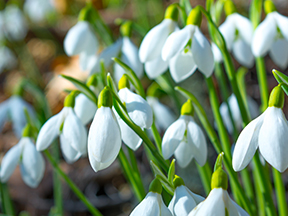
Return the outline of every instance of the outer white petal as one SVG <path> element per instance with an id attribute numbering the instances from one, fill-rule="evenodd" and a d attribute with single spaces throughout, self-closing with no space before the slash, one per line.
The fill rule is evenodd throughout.
<path id="1" fill-rule="evenodd" d="M 161 54 L 162 49 L 164 45 L 165 41 L 171 32 L 172 33 L 177 25 L 177 23 L 176 22 L 170 19 L 164 19 L 162 22 L 154 27 L 147 33 L 142 42 L 139 49 L 139 55 L 140 61 L 144 63 L 145 62 L 150 61 L 159 57 Z"/>
<path id="2" fill-rule="evenodd" d="M 80 21 L 74 26 L 69 30 L 64 40 L 64 49 L 67 55 L 69 56 L 76 55 L 83 51 L 89 54 L 95 54 L 98 48 L 98 42 L 96 37 L 89 23 L 85 21 Z"/>
<path id="3" fill-rule="evenodd" d="M 230 15 L 229 15 L 223 23 L 219 26 L 219 30 L 222 34 L 225 40 L 228 51 L 232 49 L 232 45 L 235 38 L 235 34 L 236 28 L 234 19 L 234 15 L 232 14 Z"/>
<path id="4" fill-rule="evenodd" d="M 214 60 L 215 62 L 219 62 L 219 63 L 223 61 L 222 55 L 221 52 L 215 43 L 212 42 L 211 47 L 213 54 Z"/>
<path id="5" fill-rule="evenodd" d="M 7 120 L 9 108 L 9 99 L 5 101 L 0 104 L 0 131 L 2 130 L 6 120 Z"/>
<path id="6" fill-rule="evenodd" d="M 255 29 L 252 41 L 252 52 L 256 57 L 260 56 L 264 56 L 270 49 L 274 41 L 274 39 L 277 33 L 276 22 L 273 13 L 269 13 L 266 17 L 263 22 L 262 21 L 256 29 Z"/>
<path id="7" fill-rule="evenodd" d="M 0 170 L 1 178 L 1 182 L 7 182 L 10 177 L 14 171 L 17 165 L 20 161 L 20 157 L 22 152 L 23 146 L 23 145 L 25 142 L 24 140 L 20 139 L 19 143 L 12 147 L 5 155 L 2 160 L 1 165 L 1 172 Z"/>
<path id="8" fill-rule="evenodd" d="M 73 148 L 71 144 L 70 139 L 69 139 L 62 134 L 60 134 L 60 147 L 64 158 L 67 163 L 71 164 L 78 160 L 81 156 L 82 154 Z"/>
<path id="9" fill-rule="evenodd" d="M 146 100 L 141 97 L 141 96 L 134 93 L 127 88 L 123 88 L 125 89 L 120 89 L 118 93 L 120 98 L 124 103 L 125 101 L 127 111 L 129 116 L 134 123 L 142 128 L 150 128 L 153 122 L 153 114 L 152 109 Z"/>
<path id="10" fill-rule="evenodd" d="M 239 215 L 240 216 L 249 216 L 249 214 L 236 203 L 232 200 L 231 201 L 232 203 L 236 208 Z M 230 200 L 230 197 L 229 198 Z"/>
<path id="11" fill-rule="evenodd" d="M 130 216 L 160 216 L 161 212 L 160 207 L 158 202 L 158 198 L 159 194 L 158 193 L 150 192 L 146 195 L 145 199 L 140 202 L 134 209 L 131 213 Z"/>
<path id="12" fill-rule="evenodd" d="M 287 30 L 288 23 L 288 19 L 287 17 L 282 15 L 275 11 L 274 13 L 273 11 L 276 21 L 277 25 L 279 28 L 281 32 L 285 38 L 287 41 L 288 39 L 288 28 Z"/>
<path id="13" fill-rule="evenodd" d="M 98 58 L 95 53 L 91 54 L 89 54 L 84 51 L 80 53 L 79 62 L 81 70 L 85 71 L 88 70 L 90 71 L 97 62 L 98 60 Z"/>
<path id="14" fill-rule="evenodd" d="M 286 68 L 288 64 L 288 41 L 285 39 L 278 39 L 272 44 L 271 49 L 269 54 L 271 58 L 277 66 L 278 66 L 282 69 L 286 69 Z"/>
<path id="15" fill-rule="evenodd" d="M 147 75 L 150 79 L 154 79 L 159 76 L 163 73 L 168 69 L 168 61 L 163 61 L 162 57 L 160 56 L 155 59 L 151 61 L 146 62 L 145 65 L 145 70 Z"/>
<path id="16" fill-rule="evenodd" d="M 27 137 L 23 137 L 22 139 L 26 139 L 22 155 L 22 162 L 21 173 L 23 177 L 24 182 L 27 184 L 31 187 L 37 187 L 43 177 L 45 169 L 45 162 L 43 157 L 40 152 L 37 151 L 35 146 L 31 140 L 31 139 Z M 24 175 L 28 175 L 28 177 L 23 176 Z M 26 179 L 30 179 L 27 181 L 25 181 Z"/>
<path id="17" fill-rule="evenodd" d="M 260 129 L 264 119 L 265 113 L 264 113 L 249 123 L 243 130 L 240 134 L 236 142 L 233 154 L 232 161 L 233 169 L 236 171 L 240 171 L 246 167 L 252 159 L 258 147 L 258 137 Z"/>
<path id="18" fill-rule="evenodd" d="M 97 110 L 91 125 L 88 136 L 88 141 L 89 157 L 92 156 L 97 161 L 101 163 L 108 163 L 114 160 L 118 154 L 121 147 L 121 135 L 119 126 L 117 121 L 110 107 L 101 107 Z"/>
<path id="19" fill-rule="evenodd" d="M 205 198 L 199 195 L 194 193 L 191 191 L 185 186 L 184 186 L 186 190 L 194 200 L 196 203 L 197 204 L 198 204 L 203 201 L 205 200 Z"/>
<path id="20" fill-rule="evenodd" d="M 165 43 L 162 50 L 162 58 L 165 62 L 166 61 L 170 59 L 176 55 L 178 53 L 182 51 L 190 39 L 192 39 L 196 28 L 196 26 L 192 25 L 186 25 L 184 28 L 178 31 L 176 31 L 170 34 Z"/>
<path id="21" fill-rule="evenodd" d="M 194 60 L 200 72 L 201 72 L 207 77 L 211 76 L 213 72 L 214 66 L 214 57 L 212 52 L 211 47 L 208 41 L 198 28 L 197 27 L 192 41 L 192 52 Z"/>
<path id="22" fill-rule="evenodd" d="M 282 109 L 274 107 L 270 107 L 265 110 L 265 115 L 262 126 L 259 133 L 259 149 L 262 155 L 268 163 L 269 163 L 275 168 L 281 172 L 283 172 L 287 169 L 288 165 L 288 159 L 287 155 L 288 151 L 288 147 L 287 143 L 288 139 L 288 124 L 286 119 L 283 113 Z"/>
<path id="23" fill-rule="evenodd" d="M 190 212 L 189 216 L 204 216 L 215 215 L 220 216 L 225 215 L 225 208 L 224 197 L 224 192 L 228 193 L 221 188 L 214 188 L 209 194 L 207 198 L 197 206 L 194 208 L 192 212 Z"/>
<path id="24" fill-rule="evenodd" d="M 194 73 L 196 71 L 197 67 L 196 63 L 194 61 L 193 57 L 191 50 L 190 50 L 187 52 L 185 52 L 184 50 L 174 56 L 169 62 L 169 69 L 172 77 L 175 82 L 180 82 L 184 80 Z"/>
<path id="25" fill-rule="evenodd" d="M 76 115 L 74 111 L 71 107 L 66 107 L 70 110 L 67 116 L 64 121 L 63 129 L 62 134 L 63 132 L 63 135 L 71 145 L 76 151 L 82 154 L 86 154 L 87 150 L 87 132 L 81 121 Z"/>
<path id="26" fill-rule="evenodd" d="M 61 125 L 64 120 L 64 116 L 66 111 L 65 112 L 64 107 L 60 112 L 49 119 L 47 121 L 42 127 L 39 132 L 36 143 L 36 148 L 38 151 L 42 151 L 49 147 L 52 142 L 59 134 L 59 130 Z"/>
<path id="27" fill-rule="evenodd" d="M 122 119 L 118 119 L 119 127 L 120 125 L 122 139 L 125 144 L 134 151 L 135 151 L 139 148 L 142 143 L 142 139 L 125 123 Z"/>
<path id="28" fill-rule="evenodd" d="M 251 42 L 252 42 L 253 32 L 253 27 L 251 21 L 247 18 L 237 13 L 235 13 L 228 16 L 234 16 L 234 23 L 236 27 L 239 32 L 239 34 L 244 41 L 250 46 Z"/>
<path id="29" fill-rule="evenodd" d="M 235 58 L 240 64 L 248 68 L 250 68 L 253 66 L 254 62 L 254 57 L 252 53 L 250 45 L 246 43 L 243 39 L 240 38 L 234 42 L 233 45 L 232 51 Z"/>
<path id="30" fill-rule="evenodd" d="M 169 159 L 174 153 L 176 149 L 179 145 L 182 140 L 183 139 L 186 128 L 186 124 L 184 118 L 181 116 L 179 119 L 169 126 L 165 133 L 163 137 L 162 144 L 162 152 L 164 159 Z"/>
<path id="31" fill-rule="evenodd" d="M 93 118 L 96 112 L 97 108 L 95 104 L 83 94 L 82 93 L 78 95 L 75 100 L 75 105 L 74 110 L 76 114 L 81 120 L 83 125 L 85 125 L 90 122 Z"/>
<path id="32" fill-rule="evenodd" d="M 187 137 L 188 145 L 191 145 L 191 148 L 193 156 L 196 160 L 200 166 L 202 166 L 206 163 L 207 155 L 207 145 L 205 137 L 201 128 L 197 125 L 192 118 L 193 117 L 190 117 L 192 120 L 189 121 L 187 129 Z"/>
<path id="33" fill-rule="evenodd" d="M 173 216 L 173 215 L 164 203 L 162 198 L 160 194 L 157 195 L 159 205 L 160 207 L 160 216 Z"/>

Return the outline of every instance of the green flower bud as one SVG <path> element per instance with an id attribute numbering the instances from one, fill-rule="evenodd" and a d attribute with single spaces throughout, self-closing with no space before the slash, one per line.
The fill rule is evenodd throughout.
<path id="1" fill-rule="evenodd" d="M 186 25 L 191 25 L 189 24 L 196 25 L 199 27 L 201 26 L 202 19 L 202 15 L 201 11 L 197 5 L 194 9 L 192 9 L 188 17 L 187 18 Z"/>
<path id="2" fill-rule="evenodd" d="M 105 107 L 109 107 L 112 108 L 113 102 L 112 94 L 111 93 L 107 86 L 100 92 L 98 99 L 98 108 L 102 107 L 101 106 Z"/>
<path id="3" fill-rule="evenodd" d="M 73 91 L 68 95 L 66 97 L 64 101 L 64 107 L 70 107 L 74 108 L 75 104 L 75 98 L 79 91 L 75 90 Z"/>
<path id="4" fill-rule="evenodd" d="M 96 87 L 98 83 L 97 79 L 97 75 L 96 74 L 92 74 L 94 75 L 89 76 L 87 80 L 86 84 L 89 88 L 91 86 Z"/>
<path id="5" fill-rule="evenodd" d="M 88 23 L 91 18 L 91 17 L 92 9 L 93 11 L 92 5 L 87 5 L 87 6 L 83 8 L 80 12 L 78 17 L 78 21 L 88 21 Z"/>
<path id="6" fill-rule="evenodd" d="M 132 21 L 128 20 L 129 21 L 125 21 L 120 27 L 120 32 L 123 37 L 131 37 L 131 33 L 132 27 L 131 29 L 132 23 Z"/>
<path id="7" fill-rule="evenodd" d="M 211 183 L 211 189 L 218 188 L 224 188 L 222 189 L 227 190 L 228 186 L 228 177 L 226 173 L 223 169 L 222 167 L 222 163 L 224 155 L 224 152 L 223 152 L 219 154 L 216 160 L 214 167 L 214 173 L 212 174 Z"/>
<path id="8" fill-rule="evenodd" d="M 277 10 L 272 0 L 266 0 L 264 3 L 264 10 L 266 14 L 268 14 L 272 12 L 277 11 Z"/>
<path id="9" fill-rule="evenodd" d="M 126 88 L 130 89 L 130 85 L 128 77 L 124 74 L 121 78 L 118 83 L 118 88 L 119 90 L 125 88 Z"/>
<path id="10" fill-rule="evenodd" d="M 173 184 L 175 188 L 176 188 L 182 185 L 185 185 L 183 179 L 180 177 L 176 175 L 175 176 L 173 180 Z"/>
<path id="11" fill-rule="evenodd" d="M 16 84 L 16 88 L 15 86 L 13 90 L 13 95 L 16 95 L 22 97 L 24 93 L 23 85 L 21 83 L 17 85 Z"/>
<path id="12" fill-rule="evenodd" d="M 181 110 L 181 115 L 187 115 L 194 116 L 194 108 L 191 100 L 189 99 L 182 105 Z"/>
<path id="13" fill-rule="evenodd" d="M 148 87 L 147 92 L 146 96 L 147 95 L 148 96 L 155 97 L 159 97 L 160 94 L 161 96 L 161 88 L 158 83 L 154 82 Z"/>
<path id="14" fill-rule="evenodd" d="M 277 85 L 279 86 L 274 87 L 270 94 L 269 101 L 269 107 L 275 107 L 280 108 L 282 109 L 284 105 L 284 93 L 281 87 L 281 84 Z"/>
<path id="15" fill-rule="evenodd" d="M 149 190 L 149 192 L 152 192 L 160 194 L 162 193 L 162 186 L 160 181 L 156 178 L 150 183 Z"/>
<path id="16" fill-rule="evenodd" d="M 22 131 L 22 137 L 32 137 L 33 135 L 33 128 L 28 122 Z"/>
<path id="17" fill-rule="evenodd" d="M 172 4 L 168 6 L 165 12 L 165 19 L 172 19 L 172 20 L 177 22 L 178 20 L 179 11 L 178 10 L 178 6 L 176 4 Z"/>
<path id="18" fill-rule="evenodd" d="M 234 1 L 228 0 L 226 2 L 225 0 L 224 7 L 224 8 L 226 16 L 228 16 L 236 12 L 237 12 L 236 8 L 233 2 Z"/>

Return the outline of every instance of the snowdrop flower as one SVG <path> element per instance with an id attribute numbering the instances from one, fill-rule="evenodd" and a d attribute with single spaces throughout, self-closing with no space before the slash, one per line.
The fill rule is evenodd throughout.
<path id="1" fill-rule="evenodd" d="M 32 127 L 28 124 L 23 131 L 23 135 L 19 142 L 8 151 L 3 158 L 1 165 L 1 169 L 0 174 L 1 182 L 7 182 L 10 177 L 16 168 L 17 164 L 20 164 L 20 169 L 23 181 L 30 187 L 35 188 L 38 186 L 43 177 L 45 169 L 45 162 L 43 157 L 40 152 L 37 151 L 34 144 L 32 140 Z"/>
<path id="2" fill-rule="evenodd" d="M 23 7 L 25 12 L 29 17 L 31 21 L 35 23 L 39 23 L 45 21 L 49 15 L 53 13 L 55 11 L 54 4 L 53 0 L 26 0 Z"/>
<path id="3" fill-rule="evenodd" d="M 80 119 L 83 124 L 84 125 L 88 124 L 93 118 L 96 112 L 97 108 L 96 104 L 89 99 L 85 94 L 81 93 L 75 97 L 75 105 L 74 110 L 76 114 Z M 97 79 L 96 75 L 94 74 L 89 77 L 86 84 L 94 93 L 96 93 Z"/>
<path id="4" fill-rule="evenodd" d="M 162 152 L 164 159 L 168 159 L 174 154 L 177 162 L 180 166 L 184 168 L 190 163 L 194 157 L 201 167 L 206 163 L 207 155 L 207 146 L 205 137 L 202 130 L 195 122 L 193 118 L 194 110 L 191 100 L 187 100 L 183 105 L 181 109 L 181 114 L 180 118 L 173 123 L 166 131 L 163 137 L 162 144 Z"/>
<path id="5" fill-rule="evenodd" d="M 202 15 L 200 9 L 196 6 L 190 13 L 187 19 L 187 24 L 184 28 L 179 31 L 173 32 L 167 39 L 163 47 L 162 52 L 162 59 L 165 61 L 169 61 L 169 67 L 171 75 L 175 82 L 179 82 L 184 80 L 196 71 L 197 68 L 207 77 L 211 76 L 214 68 L 214 59 L 210 44 L 200 30 L 201 20 Z"/>
<path id="6" fill-rule="evenodd" d="M 0 49 L 0 73 L 6 69 L 6 70 L 10 70 L 14 68 L 15 67 L 17 63 L 17 59 L 13 53 L 9 48 L 5 46 L 1 46 Z"/>
<path id="7" fill-rule="evenodd" d="M 1 131 L 3 127 L 9 116 L 11 118 L 13 125 L 13 130 L 16 135 L 16 136 L 20 138 L 22 134 L 22 130 L 23 130 L 27 122 L 26 119 L 24 109 L 28 109 L 27 110 L 32 118 L 33 117 L 35 116 L 33 107 L 25 101 L 17 94 L 15 94 L 5 101 L 0 104 L 0 129 Z"/>
<path id="8" fill-rule="evenodd" d="M 165 205 L 162 199 L 161 193 L 162 191 L 162 186 L 159 180 L 157 179 L 158 178 L 154 179 L 150 185 L 149 189 L 149 193 L 146 196 L 135 208 L 130 215 L 131 216 L 172 216 L 171 212 L 169 210 Z"/>
<path id="9" fill-rule="evenodd" d="M 287 28 L 288 22 L 288 18 L 282 15 L 277 12 L 275 6 L 272 1 L 265 1 L 265 10 L 267 15 L 265 19 L 259 25 L 255 30 L 252 42 L 252 48 L 253 54 L 257 57 L 266 55 L 269 51 L 269 54 L 272 59 L 280 68 L 285 69 L 288 64 L 288 32 Z"/>
<path id="10" fill-rule="evenodd" d="M 165 19 L 161 23 L 154 27 L 147 33 L 142 42 L 139 49 L 139 57 L 141 62 L 145 64 L 145 70 L 149 78 L 153 79 L 157 77 L 163 73 L 168 69 L 168 62 L 163 60 L 161 56 L 161 52 L 164 45 L 165 41 L 170 34 L 178 29 L 177 23 L 178 17 L 178 9 L 176 5 L 172 3 L 166 10 L 165 15 Z"/>
<path id="11" fill-rule="evenodd" d="M 120 150 L 121 146 L 121 134 L 119 126 L 115 116 L 112 110 L 112 96 L 108 88 L 104 88 L 99 94 L 98 103 L 98 108 L 95 115 L 89 130 L 88 139 L 88 154 L 90 163 L 94 171 L 96 172 L 106 168 L 112 164 L 116 158 Z"/>
<path id="12" fill-rule="evenodd" d="M 175 189 L 174 194 L 170 202 L 168 207 L 170 211 L 171 211 L 173 216 L 186 216 L 192 211 L 194 207 L 204 200 L 204 198 L 192 192 L 186 187 L 182 178 L 176 175 L 173 181 L 173 182 Z"/>
<path id="13" fill-rule="evenodd" d="M 288 124 L 282 110 L 284 103 L 284 94 L 280 85 L 277 85 L 272 91 L 270 95 L 269 102 L 269 107 L 258 117 L 249 123 L 243 130 L 240 134 L 236 143 L 235 148 L 233 154 L 232 163 L 234 171 L 239 171 L 245 168 L 252 159 L 258 147 L 264 159 L 269 163 L 276 169 L 281 172 L 287 169 L 288 165 L 287 149 L 288 131 Z"/>
<path id="14" fill-rule="evenodd" d="M 64 108 L 57 114 L 52 117 L 44 124 L 40 130 L 36 143 L 36 147 L 38 151 L 42 151 L 48 148 L 56 137 L 60 136 L 60 145 L 63 155 L 63 156 L 67 163 L 72 163 L 78 160 L 82 155 L 86 155 L 87 151 L 87 132 L 80 119 L 78 118 L 73 109 L 75 104 L 75 93 L 73 90 L 65 99 L 64 104 Z"/>
<path id="15" fill-rule="evenodd" d="M 227 48 L 230 52 L 232 50 L 233 55 L 238 62 L 246 67 L 251 68 L 254 63 L 254 57 L 251 50 L 251 45 L 253 34 L 253 27 L 251 21 L 247 18 L 237 13 L 234 3 L 230 0 L 226 1 L 224 6 L 227 17 L 224 23 L 219 26 L 219 30 L 222 34 L 225 40 Z M 216 59 L 220 60 L 222 57 L 220 52 L 217 53 L 216 49 L 214 47 L 214 56 L 217 55 Z"/>
<path id="16" fill-rule="evenodd" d="M 241 130 L 243 124 L 241 115 L 237 100 L 235 95 L 233 93 L 228 99 L 228 103 L 230 108 L 233 120 L 235 124 L 237 130 Z M 225 125 L 229 133 L 232 134 L 233 132 L 233 126 L 229 113 L 228 107 L 226 103 L 224 101 L 220 106 L 220 113 L 221 115 Z M 259 108 L 257 104 L 251 97 L 247 97 L 247 102 L 249 111 L 252 119 L 257 117 L 259 114 Z"/>
<path id="17" fill-rule="evenodd" d="M 228 215 L 235 216 L 249 216 L 247 212 L 244 210 L 231 199 L 227 191 L 228 185 L 228 178 L 226 172 L 222 168 L 222 158 L 220 165 L 212 175 L 211 184 L 211 190 L 207 198 L 202 202 L 195 207 L 189 214 L 189 216 L 215 216 L 213 215 L 222 216 Z M 218 157 L 223 157 L 223 153 L 221 153 Z"/>

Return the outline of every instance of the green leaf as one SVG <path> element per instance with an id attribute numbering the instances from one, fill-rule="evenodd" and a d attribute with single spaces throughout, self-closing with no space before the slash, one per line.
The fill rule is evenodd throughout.
<path id="1" fill-rule="evenodd" d="M 250 8 L 250 19 L 253 25 L 253 28 L 256 29 L 256 28 L 259 24 L 261 20 L 262 6 L 262 4 L 263 0 L 252 0 Z"/>
<path id="2" fill-rule="evenodd" d="M 288 76 L 287 76 L 279 71 L 274 69 L 273 68 L 272 72 L 275 78 L 279 84 L 283 84 L 281 86 L 286 95 L 288 96 Z"/>
<path id="3" fill-rule="evenodd" d="M 88 86 L 82 82 L 76 79 L 69 76 L 63 75 L 64 74 L 60 75 L 62 77 L 67 80 L 71 82 L 84 94 L 93 102 L 97 105 L 97 98 L 95 94 L 94 94 L 92 90 L 90 90 Z"/>
<path id="4" fill-rule="evenodd" d="M 218 168 L 222 168 L 223 164 L 223 162 L 224 152 L 221 152 L 218 156 L 215 163 L 214 168 L 214 173 Z"/>
<path id="5" fill-rule="evenodd" d="M 173 186 L 173 181 L 175 174 L 175 159 L 173 159 L 170 165 L 168 172 L 168 180 Z"/>

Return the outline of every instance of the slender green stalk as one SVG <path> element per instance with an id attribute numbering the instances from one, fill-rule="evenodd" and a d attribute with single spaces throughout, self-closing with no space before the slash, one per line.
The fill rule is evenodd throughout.
<path id="1" fill-rule="evenodd" d="M 201 167 L 198 163 L 196 163 L 197 169 L 198 171 L 203 185 L 206 195 L 208 195 L 211 190 L 211 182 L 212 170 L 208 162 L 206 162 L 204 166 Z"/>
<path id="2" fill-rule="evenodd" d="M 273 172 L 274 183 L 275 185 L 276 195 L 277 199 L 278 207 L 279 216 L 287 216 L 288 214 L 287 205 L 285 189 L 281 175 L 281 173 L 277 170 L 274 168 L 272 168 Z"/>
<path id="3" fill-rule="evenodd" d="M 265 215 L 265 200 L 262 194 L 259 184 L 256 183 L 255 186 L 257 205 L 257 211 L 259 216 Z M 253 169 L 252 174 L 253 172 L 253 177 L 255 182 L 259 182 L 262 180 L 260 180 L 258 175 L 257 174 L 256 169 Z"/>
<path id="4" fill-rule="evenodd" d="M 74 193 L 83 203 L 91 213 L 92 215 L 97 216 L 103 216 L 93 205 L 85 196 L 74 183 L 62 170 L 58 165 L 58 164 L 53 158 L 47 149 L 46 151 L 45 149 L 44 153 L 49 161 L 53 167 L 68 185 L 70 188 Z"/>
<path id="5" fill-rule="evenodd" d="M 0 187 L 1 191 L 0 189 L 1 195 L 1 205 L 3 213 L 5 213 L 7 215 L 15 215 L 15 214 L 12 202 L 10 196 L 7 184 L 5 183 L 0 182 L 0 185 L 1 189 Z"/>
<path id="6" fill-rule="evenodd" d="M 267 80 L 266 69 L 264 59 L 263 57 L 257 57 L 256 60 L 256 68 L 258 81 L 260 90 L 261 102 L 261 110 L 262 112 L 265 111 L 268 106 L 269 93 Z"/>
<path id="7" fill-rule="evenodd" d="M 156 127 L 155 121 L 153 121 L 153 123 L 151 127 L 151 129 L 156 145 L 157 148 L 160 155 L 161 154 L 162 156 L 162 140 L 160 135 Z"/>

